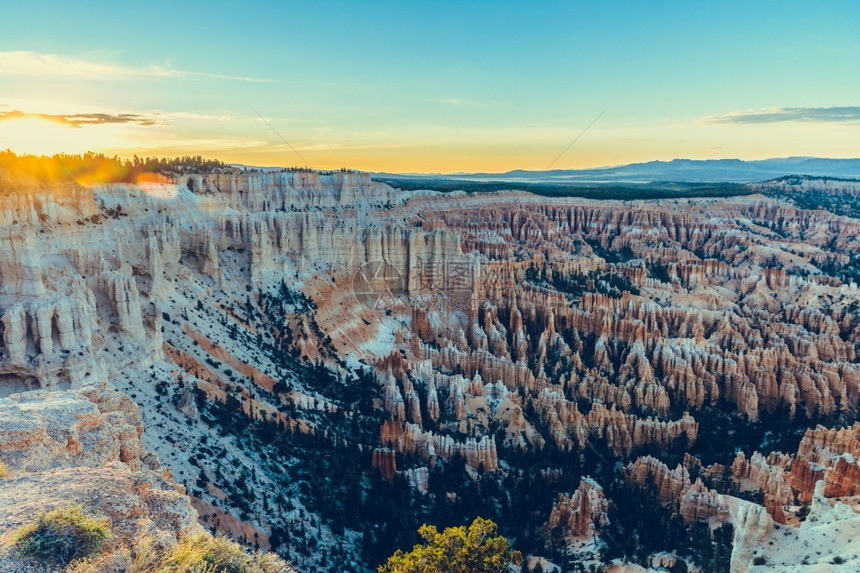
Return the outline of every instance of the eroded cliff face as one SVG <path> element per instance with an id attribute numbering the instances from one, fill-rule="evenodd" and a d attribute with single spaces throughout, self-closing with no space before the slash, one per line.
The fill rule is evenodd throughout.
<path id="1" fill-rule="evenodd" d="M 286 267 L 294 279 L 299 268 L 322 269 L 343 263 L 357 265 L 368 258 L 354 236 L 368 210 L 387 207 L 398 201 L 393 189 L 370 182 L 366 174 L 341 172 L 324 175 L 309 172 L 236 173 L 179 177 L 175 184 L 22 186 L 18 192 L 0 195 L 0 396 L 12 396 L 4 420 L 1 453 L 17 492 L 38 482 L 56 489 L 58 499 L 102 499 L 94 509 L 124 522 L 132 518 L 108 508 L 111 500 L 121 507 L 142 506 L 135 518 L 173 521 L 179 535 L 197 527 L 197 513 L 162 474 L 153 456 L 143 456 L 138 408 L 126 394 L 92 389 L 105 382 L 128 391 L 142 407 L 148 422 L 144 442 L 167 457 L 185 483 L 207 486 L 193 492 L 193 505 L 205 512 L 200 522 L 265 547 L 273 529 L 257 509 L 252 517 L 224 500 L 240 473 L 256 466 L 246 455 L 232 477 L 209 476 L 172 445 L 181 440 L 197 448 L 208 433 L 183 421 L 197 419 L 200 399 L 223 400 L 236 389 L 232 373 L 217 372 L 223 364 L 259 384 L 260 392 L 271 392 L 279 369 L 213 341 L 227 334 L 226 325 L 215 322 L 202 334 L 191 327 L 185 304 L 198 312 L 227 316 L 243 329 L 251 327 L 232 311 L 246 302 L 247 293 L 282 283 Z M 250 415 L 278 415 L 283 423 L 310 432 L 309 424 L 278 411 L 283 402 L 239 391 L 240 410 Z M 294 320 L 305 328 L 294 342 L 319 358 L 323 333 L 303 315 Z M 162 491 L 180 509 L 149 515 L 144 497 Z M 168 386 L 177 399 L 167 406 L 181 416 L 162 421 L 162 406 L 155 406 Z M 4 506 L 16 515 L 32 518 L 34 499 L 15 506 Z M 346 205 L 344 220 L 354 219 L 347 230 L 328 214 Z M 298 392 L 287 398 L 306 408 L 314 398 Z M 184 316 L 181 329 L 173 330 L 172 316 Z M 303 509 L 298 506 L 287 519 L 297 521 Z M 129 501 L 117 498 L 127 484 Z M 7 530 L 19 522 L 9 517 Z M 353 253 L 339 248 L 352 243 Z M 224 461 L 208 455 L 215 466 Z M 94 494 L 102 486 L 108 496 Z"/>
<path id="2" fill-rule="evenodd" d="M 762 197 L 627 203 L 543 198 L 514 193 L 475 196 L 401 193 L 356 172 L 232 172 L 177 177 L 174 183 L 38 189 L 0 198 L 0 396 L 24 390 L 80 390 L 105 380 L 139 404 L 145 421 L 143 441 L 188 489 L 207 524 L 264 547 L 271 545 L 299 563 L 320 567 L 328 557 L 362 568 L 361 539 L 378 539 L 382 530 L 334 522 L 324 514 L 327 502 L 300 484 L 322 480 L 342 502 L 367 483 L 334 488 L 335 478 L 316 476 L 307 452 L 349 447 L 358 471 L 441 498 L 440 473 L 461 466 L 469 480 L 522 480 L 528 455 L 551 474 L 565 458 L 586 466 L 598 451 L 605 468 L 621 460 L 631 480 L 658 482 L 657 496 L 688 522 L 732 520 L 732 505 L 717 488 L 718 478 L 729 472 L 738 488 L 763 492 L 774 520 L 785 507 L 810 500 L 816 480 L 825 480 L 827 496 L 857 495 L 857 426 L 839 430 L 813 427 L 820 420 L 856 421 L 860 394 L 860 295 L 853 267 L 860 252 L 860 223 L 820 211 L 805 211 Z M 715 411 L 742 425 L 777 419 L 810 426 L 797 454 L 748 453 L 704 468 L 690 459 L 672 470 L 659 460 L 665 454 L 708 449 L 701 432 Z M 551 515 L 576 535 L 587 534 L 602 513 L 592 506 L 595 489 L 578 493 L 578 475 Z"/>

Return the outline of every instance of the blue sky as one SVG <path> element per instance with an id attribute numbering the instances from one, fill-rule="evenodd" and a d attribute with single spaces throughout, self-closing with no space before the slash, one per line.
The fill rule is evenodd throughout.
<path id="1" fill-rule="evenodd" d="M 312 2 L 230 3 L 157 1 L 132 5 L 85 1 L 66 6 L 37 2 L 6 6 L 0 28 L 0 146 L 33 152 L 97 150 L 123 154 L 198 154 L 254 164 L 293 165 L 302 162 L 255 114 L 260 113 L 315 167 L 402 171 L 543 169 L 602 111 L 601 118 L 554 167 L 583 167 L 682 157 L 860 156 L 860 35 L 860 2 L 828 2 L 826 8 L 803 2 Z"/>

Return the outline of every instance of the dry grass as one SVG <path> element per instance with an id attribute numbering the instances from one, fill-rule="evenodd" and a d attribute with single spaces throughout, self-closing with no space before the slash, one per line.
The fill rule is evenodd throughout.
<path id="1" fill-rule="evenodd" d="M 157 548 L 150 536 L 139 539 L 131 550 L 121 549 L 111 554 L 98 556 L 78 561 L 66 569 L 66 573 L 108 573 L 118 570 L 133 573 L 283 573 L 291 570 L 283 560 L 275 554 L 262 552 L 248 553 L 239 545 L 222 537 L 213 537 L 207 533 L 184 538 L 174 546 L 165 550 Z"/>
<path id="2" fill-rule="evenodd" d="M 8 475 L 8 471 L 5 465 L 1 462 L 0 463 L 0 479 L 5 479 Z"/>
<path id="3" fill-rule="evenodd" d="M 187 569 L 192 570 L 201 565 L 209 567 L 201 570 L 208 570 L 226 573 L 281 573 L 287 569 L 286 563 L 273 553 L 246 553 L 241 546 L 222 537 L 213 537 L 206 535 L 198 535 L 183 540 L 171 550 L 168 557 L 165 561 L 166 568 L 157 572 Z"/>
<path id="4" fill-rule="evenodd" d="M 85 512 L 80 505 L 70 505 L 37 515 L 33 523 L 23 526 L 14 534 L 12 545 L 17 552 L 23 556 L 45 563 L 57 563 L 65 565 L 76 559 L 88 557 L 98 552 L 112 536 L 110 520 L 97 518 Z"/>

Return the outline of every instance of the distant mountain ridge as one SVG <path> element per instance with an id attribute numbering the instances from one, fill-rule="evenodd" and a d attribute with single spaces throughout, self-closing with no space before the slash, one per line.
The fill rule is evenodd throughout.
<path id="1" fill-rule="evenodd" d="M 823 177 L 860 178 L 860 158 L 842 159 L 805 157 L 791 157 L 749 161 L 734 159 L 701 160 L 679 159 L 668 161 L 654 161 L 611 167 L 583 169 L 559 169 L 544 171 L 514 170 L 502 173 L 411 174 L 376 173 L 374 177 L 385 177 L 501 181 L 611 183 L 625 182 L 632 183 L 645 183 L 657 181 L 710 182 L 745 183 L 763 181 L 789 175 L 805 175 Z"/>

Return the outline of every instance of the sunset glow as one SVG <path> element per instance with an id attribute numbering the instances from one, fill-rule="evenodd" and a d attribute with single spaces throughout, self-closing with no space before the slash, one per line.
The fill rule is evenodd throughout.
<path id="1" fill-rule="evenodd" d="M 853 157 L 860 155 L 857 60 L 860 50 L 852 25 L 860 16 L 857 3 L 837 2 L 818 12 L 799 2 L 782 3 L 778 11 L 737 2 L 701 10 L 677 1 L 655 10 L 629 2 L 615 11 L 596 3 L 547 2 L 534 5 L 441 2 L 425 5 L 329 2 L 298 6 L 265 3 L 228 14 L 216 7 L 155 2 L 147 11 L 119 5 L 81 15 L 84 8 L 20 4 L 8 8 L 0 28 L 0 147 L 24 153 L 77 153 L 89 150 L 122 156 L 192 154 L 253 165 L 296 165 L 401 172 L 503 171 L 510 169 L 543 169 L 603 111 L 603 115 L 554 167 L 577 168 L 676 158 L 757 158 L 798 155 Z M 19 26 L 38 17 L 45 21 L 39 28 Z M 284 33 L 263 33 L 261 27 L 271 24 Z"/>
<path id="2" fill-rule="evenodd" d="M 119 140 L 115 135 L 102 129 L 82 128 L 70 128 L 52 120 L 25 117 L 18 119 L 13 119 L 0 123 L 0 149 L 11 149 L 21 153 L 37 154 L 80 153 L 90 150 L 102 150 L 116 145 Z"/>

